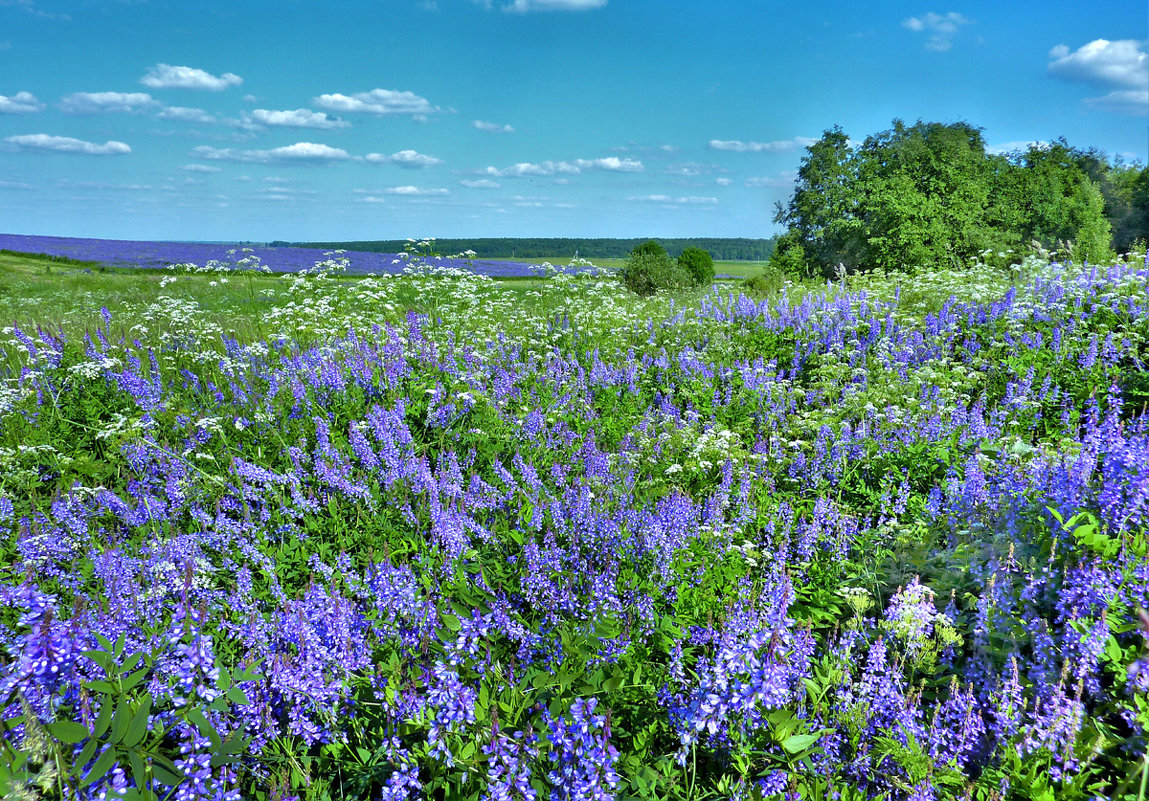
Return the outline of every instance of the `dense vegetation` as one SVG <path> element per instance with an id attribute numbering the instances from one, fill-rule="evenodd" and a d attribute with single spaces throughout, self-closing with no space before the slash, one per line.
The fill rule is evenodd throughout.
<path id="1" fill-rule="evenodd" d="M 0 791 L 17 798 L 341 799 L 976 799 L 1145 799 L 1149 653 L 1138 611 L 1148 606 L 1149 266 L 1138 259 L 1096 268 L 1029 259 L 1015 268 L 937 266 L 913 278 L 874 270 L 828 285 L 777 280 L 766 297 L 697 290 L 637 297 L 612 274 L 561 275 L 519 285 L 440 268 L 358 280 L 340 279 L 338 259 L 300 276 L 88 274 L 0 257 L 0 314 L 41 324 L 8 327 L 0 344 L 0 654 Z"/>
<path id="2" fill-rule="evenodd" d="M 892 128 L 854 144 L 839 126 L 825 132 L 820 140 L 807 148 L 790 202 L 777 210 L 776 221 L 787 226 L 773 257 L 776 267 L 798 274 L 833 276 L 836 270 L 930 268 L 938 265 L 961 266 L 983 257 L 1001 265 L 1018 263 L 1034 244 L 1065 259 L 1103 261 L 1149 239 L 1149 167 L 1110 162 L 1099 151 L 1075 149 L 1063 140 L 1008 154 L 988 154 L 980 129 L 966 123 L 921 123 L 909 126 L 896 119 Z"/>
<path id="3" fill-rule="evenodd" d="M 526 259 L 541 258 L 568 260 L 575 257 L 594 259 L 626 258 L 634 248 L 647 240 L 641 238 L 629 239 L 601 238 L 501 238 L 436 239 L 436 249 L 445 254 L 460 253 L 470 248 L 484 258 Z M 767 260 L 773 252 L 774 238 L 749 239 L 745 238 L 660 238 L 659 242 L 676 258 L 685 248 L 694 247 L 708 251 L 715 260 Z M 272 246 L 300 246 L 316 248 L 389 253 L 401 252 L 408 244 L 408 240 L 382 240 L 345 242 L 303 243 L 272 242 Z"/>

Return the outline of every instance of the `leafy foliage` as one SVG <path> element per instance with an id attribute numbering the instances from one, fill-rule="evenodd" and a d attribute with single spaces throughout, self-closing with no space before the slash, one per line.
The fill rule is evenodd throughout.
<path id="1" fill-rule="evenodd" d="M 980 129 L 964 122 L 947 124 L 919 122 L 911 126 L 894 119 L 893 127 L 854 144 L 839 126 L 826 131 L 819 141 L 809 146 L 800 167 L 794 193 L 786 207 L 779 206 L 775 219 L 789 228 L 772 257 L 780 269 L 831 276 L 840 268 L 889 270 L 941 265 L 960 266 L 969 264 L 985 252 L 1014 254 L 1014 263 L 1021 261 L 1020 252 L 1032 242 L 1048 249 L 1061 249 L 1060 257 L 1098 262 L 1109 257 L 1113 220 L 1121 222 L 1120 246 L 1129 246 L 1139 229 L 1133 222 L 1133 205 L 1142 202 L 1138 175 L 1145 170 L 1112 168 L 1097 156 L 1072 149 L 1063 140 L 1048 146 L 1032 144 L 1026 152 L 1004 155 L 987 153 Z"/>
<path id="2" fill-rule="evenodd" d="M 713 282 L 715 275 L 714 263 L 710 253 L 700 248 L 691 247 L 684 249 L 677 260 L 679 266 L 685 268 L 691 276 L 695 286 L 708 286 Z"/>

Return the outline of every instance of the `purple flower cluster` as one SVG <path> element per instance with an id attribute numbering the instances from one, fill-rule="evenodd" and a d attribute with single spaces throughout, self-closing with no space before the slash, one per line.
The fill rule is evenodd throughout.
<path id="1" fill-rule="evenodd" d="M 250 784 L 287 782 L 274 766 L 285 742 L 317 758 L 368 750 L 373 794 L 405 799 L 467 775 L 490 799 L 562 798 L 610 798 L 632 786 L 640 719 L 668 771 L 701 753 L 704 776 L 748 763 L 740 785 L 791 793 L 806 768 L 786 762 L 807 749 L 808 765 L 866 793 L 933 799 L 1020 761 L 1060 782 L 1083 775 L 1094 758 L 1082 744 L 1094 720 L 1126 732 L 1134 749 L 1145 739 L 1128 699 L 1144 696 L 1149 668 L 1118 663 L 1136 639 L 1135 610 L 1149 606 L 1149 571 L 1144 544 L 1149 464 L 1149 422 L 1124 407 L 1120 377 L 1145 357 L 1100 330 L 1146 328 L 1147 304 L 1121 289 L 1149 275 L 1122 265 L 979 303 L 948 302 L 915 325 L 866 295 L 808 293 L 800 302 L 709 296 L 693 311 L 691 336 L 664 337 L 653 322 L 627 349 L 557 348 L 508 339 L 461 344 L 424 316 L 309 347 L 278 341 L 256 351 L 225 340 L 210 360 L 166 342 L 137 343 L 114 336 L 110 311 L 79 341 L 22 331 L 4 354 L 24 366 L 10 378 L 27 396 L 0 420 L 6 444 L 33 442 L 79 389 L 67 368 L 80 360 L 98 367 L 86 389 L 100 392 L 65 459 L 52 461 L 30 446 L 10 451 L 36 467 L 1 485 L 0 524 L 13 543 L 0 596 L 5 713 L 17 714 L 16 688 L 45 723 L 85 711 L 85 683 L 99 676 L 83 653 L 97 634 L 155 656 L 145 687 L 183 778 L 179 797 L 234 797 Z M 176 722 L 191 709 L 206 710 L 216 731 L 246 743 L 241 767 L 213 766 L 210 738 Z M 99 453 L 111 478 L 87 487 L 79 454 Z M 876 614 L 841 603 L 840 584 L 865 585 Z M 136 423 L 121 440 L 90 436 L 118 418 Z M 937 364 L 962 367 L 954 386 L 932 381 Z M 1058 524 L 1087 509 L 1095 526 Z M 226 684 L 246 668 L 238 694 Z M 883 584 L 879 570 L 906 574 Z"/>

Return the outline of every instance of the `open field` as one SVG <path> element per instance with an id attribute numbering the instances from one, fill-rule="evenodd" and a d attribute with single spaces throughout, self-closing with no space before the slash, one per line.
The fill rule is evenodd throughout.
<path id="1" fill-rule="evenodd" d="M 1028 261 L 1021 267 L 857 275 L 837 284 L 785 283 L 777 295 L 744 297 L 735 286 L 639 299 L 608 273 L 503 281 L 448 269 L 348 279 L 335 263 L 308 275 L 90 271 L 85 266 L 0 254 L 0 510 L 4 579 L 0 587 L 0 685 L 6 700 L 0 783 L 24 797 L 235 798 L 1002 799 L 1145 799 L 1149 658 L 1139 610 L 1149 606 L 1149 371 L 1149 270 L 1143 254 L 1127 263 L 1088 268 Z"/>

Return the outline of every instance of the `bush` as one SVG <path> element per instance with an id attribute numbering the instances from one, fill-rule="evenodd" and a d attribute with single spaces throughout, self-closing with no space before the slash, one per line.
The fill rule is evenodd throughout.
<path id="1" fill-rule="evenodd" d="M 769 260 L 769 268 L 774 272 L 795 278 L 801 278 L 810 277 L 811 273 L 810 265 L 807 260 L 804 247 L 796 234 L 792 231 L 788 231 L 777 240 L 776 247 Z"/>
<path id="2" fill-rule="evenodd" d="M 680 267 L 684 268 L 691 276 L 694 284 L 698 286 L 708 286 L 713 282 L 715 274 L 713 259 L 708 251 L 697 247 L 686 247 L 677 260 Z"/>
<path id="3" fill-rule="evenodd" d="M 742 284 L 743 292 L 750 294 L 761 296 L 771 295 L 780 291 L 784 287 L 786 280 L 786 275 L 775 271 L 768 271 L 746 279 Z"/>
<path id="4" fill-rule="evenodd" d="M 620 274 L 623 284 L 631 291 L 641 296 L 650 296 L 661 290 L 686 288 L 693 283 L 690 273 L 676 262 L 664 251 L 660 254 L 640 252 L 638 247 L 626 260 Z"/>

